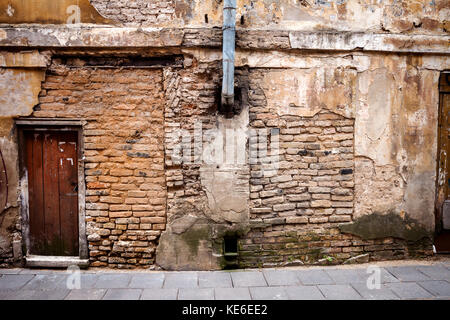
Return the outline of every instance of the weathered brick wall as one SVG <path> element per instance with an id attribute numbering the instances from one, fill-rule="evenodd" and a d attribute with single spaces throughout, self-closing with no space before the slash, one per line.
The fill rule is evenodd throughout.
<path id="1" fill-rule="evenodd" d="M 166 193 L 164 171 L 164 149 L 163 145 L 164 133 L 164 106 L 162 70 L 154 69 L 119 69 L 71 68 L 54 62 L 48 71 L 39 100 L 40 104 L 35 108 L 34 117 L 59 118 L 73 118 L 86 120 L 83 130 L 85 165 L 86 193 L 86 216 L 91 266 L 128 267 L 149 265 L 153 263 L 155 247 L 161 231 L 165 229 L 166 215 Z"/>
<path id="2" fill-rule="evenodd" d="M 354 83 L 355 71 L 318 67 L 312 72 L 295 69 L 282 69 L 237 67 L 236 72 L 237 85 L 242 91 L 240 111 L 229 120 L 219 114 L 220 60 L 215 59 L 200 61 L 186 54 L 183 67 L 168 67 L 156 69 L 122 68 L 90 68 L 70 62 L 55 59 L 47 72 L 33 117 L 82 119 L 85 163 L 87 233 L 91 266 L 106 266 L 116 268 L 148 267 L 155 264 L 162 237 L 166 234 L 166 252 L 182 249 L 186 263 L 210 263 L 204 268 L 217 268 L 218 264 L 210 261 L 222 253 L 224 236 L 231 234 L 239 238 L 239 267 L 286 265 L 297 263 L 341 263 L 351 259 L 359 261 L 402 258 L 432 253 L 428 240 L 414 242 L 390 237 L 364 240 L 357 236 L 341 232 L 340 224 L 355 221 L 355 169 L 355 120 L 349 111 L 355 91 L 347 85 Z M 226 123 L 233 129 L 243 127 L 256 130 L 279 129 L 279 169 L 262 171 L 262 163 L 255 163 L 238 166 L 207 165 L 203 162 L 177 164 L 172 161 L 173 148 L 180 140 L 173 141 L 172 133 L 181 128 L 194 144 L 195 125 L 201 122 L 203 133 L 208 129 L 223 130 L 220 126 Z M 274 96 L 275 85 L 268 88 L 267 80 L 277 76 L 285 80 L 289 75 L 311 77 L 325 74 L 325 87 L 314 88 L 318 81 L 304 81 L 311 86 L 307 102 L 311 107 L 290 105 L 287 115 L 279 112 L 286 109 L 282 95 Z M 210 199 L 224 194 L 231 198 L 236 190 L 245 197 L 247 212 L 228 212 Z M 202 135 L 203 148 L 211 143 L 211 138 Z M 320 92 L 333 89 L 334 100 Z M 251 144 L 245 147 L 247 153 L 253 152 Z M 192 147 L 191 161 L 195 161 Z M 295 96 L 294 101 L 304 101 Z"/>
<path id="3" fill-rule="evenodd" d="M 260 28 L 285 29 L 357 31 L 404 33 L 426 33 L 445 34 L 449 29 L 449 22 L 446 17 L 448 9 L 448 1 L 444 0 L 425 1 L 408 1 L 388 0 L 380 1 L 364 0 L 360 1 L 352 0 L 302 1 L 282 0 L 257 2 L 250 0 L 244 0 L 237 3 L 237 20 L 241 28 Z M 165 0 L 161 1 L 149 0 L 91 0 L 92 5 L 97 9 L 100 14 L 114 21 L 128 25 L 137 25 L 162 27 L 173 26 L 181 27 L 186 26 L 221 26 L 223 1 L 215 0 Z"/>
<path id="4" fill-rule="evenodd" d="M 112 1 L 108 0 L 92 0 L 91 3 L 103 16 L 127 24 L 163 24 L 169 22 L 174 19 L 175 9 L 174 1 L 172 0 L 155 1 L 141 0 L 116 0 Z"/>
<path id="5" fill-rule="evenodd" d="M 354 119 L 345 117 L 324 109 L 311 117 L 287 115 L 279 115 L 268 107 L 266 96 L 261 84 L 266 70 L 253 70 L 250 75 L 250 85 L 249 96 L 251 127 L 257 130 L 279 128 L 279 169 L 274 171 L 263 171 L 264 165 L 260 163 L 251 165 L 250 194 L 251 231 L 240 240 L 239 265 L 243 267 L 268 266 L 310 263 L 341 263 L 351 259 L 361 261 L 393 259 L 432 254 L 429 240 L 415 242 L 392 238 L 365 240 L 353 235 L 342 233 L 339 228 L 340 224 L 353 221 L 354 207 Z"/>
<path id="6" fill-rule="evenodd" d="M 200 171 L 201 161 L 194 158 L 194 153 L 192 148 L 189 155 L 185 154 L 183 149 L 179 149 L 179 156 L 184 157 L 190 157 L 190 163 L 184 160 L 182 164 L 173 161 L 174 150 L 175 146 L 181 147 L 183 136 L 175 134 L 173 132 L 185 132 L 191 137 L 190 142 L 192 147 L 194 142 L 194 129 L 195 123 L 201 123 L 204 131 L 215 127 L 217 104 L 217 90 L 220 81 L 217 62 L 211 63 L 204 63 L 192 65 L 192 60 L 187 59 L 184 69 L 176 69 L 168 68 L 164 70 L 166 102 L 165 109 L 165 159 L 168 196 L 168 217 L 188 213 L 187 206 L 194 210 L 203 211 L 206 200 L 206 194 L 200 183 Z M 202 141 L 207 137 L 201 136 Z"/>

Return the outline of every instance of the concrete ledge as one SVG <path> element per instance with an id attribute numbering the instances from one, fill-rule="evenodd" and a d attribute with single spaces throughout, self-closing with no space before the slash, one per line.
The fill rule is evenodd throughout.
<path id="1" fill-rule="evenodd" d="M 291 32 L 289 36 L 292 49 L 308 49 L 327 50 L 346 51 L 351 50 L 399 52 L 432 53 L 449 54 L 450 52 L 449 45 L 450 37 L 442 35 L 410 35 L 402 34 L 380 33 L 340 32 L 316 32 L 312 33 L 302 32 Z"/>
<path id="2" fill-rule="evenodd" d="M 81 259 L 78 257 L 66 256 L 68 257 L 56 256 L 44 256 L 30 255 L 25 257 L 26 265 L 28 267 L 35 267 L 58 268 L 67 268 L 74 265 L 83 268 L 87 268 L 89 265 L 89 259 Z"/>
<path id="3" fill-rule="evenodd" d="M 138 48 L 197 47 L 220 48 L 222 39 L 222 30 L 217 28 L 154 28 L 110 27 L 86 25 L 79 27 L 33 25 L 28 27 L 14 27 L 8 26 L 0 27 L 0 48 L 14 47 L 19 48 Z M 356 51 L 403 52 L 419 53 L 450 54 L 449 46 L 450 36 L 444 35 L 402 34 L 383 33 L 337 32 L 324 31 L 310 32 L 290 30 L 254 30 L 242 29 L 237 31 L 236 38 L 236 48 L 266 50 L 270 49 L 283 50 L 299 49 L 304 50 L 335 51 Z"/>
<path id="4" fill-rule="evenodd" d="M 0 67 L 15 68 L 45 68 L 49 65 L 50 61 L 49 57 L 41 54 L 36 50 L 31 51 L 19 52 L 0 52 Z"/>

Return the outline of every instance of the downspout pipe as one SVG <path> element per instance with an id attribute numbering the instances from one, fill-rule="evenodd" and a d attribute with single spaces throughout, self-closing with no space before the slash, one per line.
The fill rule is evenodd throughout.
<path id="1" fill-rule="evenodd" d="M 221 100 L 223 106 L 230 110 L 234 103 L 234 95 L 235 51 L 236 16 L 236 0 L 224 0 L 223 17 L 223 78 Z"/>

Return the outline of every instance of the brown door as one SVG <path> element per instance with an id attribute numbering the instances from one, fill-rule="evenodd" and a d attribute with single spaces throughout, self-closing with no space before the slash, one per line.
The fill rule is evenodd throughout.
<path id="1" fill-rule="evenodd" d="M 450 253 L 450 73 L 446 72 L 441 74 L 440 81 L 440 104 L 439 127 L 439 144 L 438 163 L 436 205 L 436 223 L 435 248 L 438 253 Z"/>
<path id="2" fill-rule="evenodd" d="M 38 255 L 67 256 L 78 256 L 78 199 L 77 152 L 78 144 L 76 132 L 38 131 L 24 131 L 25 149 L 25 164 L 28 175 L 29 208 L 30 244 L 30 253 Z"/>

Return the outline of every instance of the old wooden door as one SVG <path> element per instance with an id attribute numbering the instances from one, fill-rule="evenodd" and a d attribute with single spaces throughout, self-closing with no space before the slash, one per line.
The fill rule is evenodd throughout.
<path id="1" fill-rule="evenodd" d="M 25 149 L 25 164 L 28 176 L 30 244 L 30 253 L 37 255 L 68 256 L 78 256 L 78 187 L 77 152 L 78 144 L 76 132 L 41 131 L 32 130 L 24 131 Z"/>
<path id="2" fill-rule="evenodd" d="M 440 93 L 439 136 L 438 169 L 437 180 L 436 207 L 436 218 L 435 223 L 436 225 L 435 246 L 437 253 L 450 253 L 450 72 L 442 72 L 440 79 L 440 83 L 439 87 Z"/>

